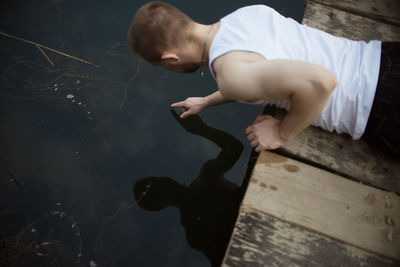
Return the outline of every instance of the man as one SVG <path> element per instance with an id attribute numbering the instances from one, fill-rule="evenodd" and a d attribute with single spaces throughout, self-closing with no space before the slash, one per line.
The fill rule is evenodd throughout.
<path id="1" fill-rule="evenodd" d="M 209 25 L 199 24 L 171 5 L 161 2 L 150 2 L 139 9 L 135 15 L 128 33 L 128 40 L 133 51 L 154 65 L 158 65 L 175 72 L 191 72 L 208 65 L 212 74 L 216 80 L 219 90 L 207 97 L 193 97 L 171 105 L 182 109 L 182 118 L 201 112 L 204 108 L 233 101 L 240 101 L 265 104 L 270 103 L 287 110 L 286 114 L 281 120 L 268 116 L 259 116 L 253 124 L 246 129 L 247 137 L 251 145 L 258 152 L 265 149 L 274 149 L 283 145 L 311 124 L 327 130 L 350 134 L 355 140 L 366 134 L 370 140 L 384 144 L 387 150 L 399 155 L 400 125 L 400 112 L 397 103 L 400 96 L 398 76 L 393 80 L 398 69 L 400 51 L 398 43 L 390 43 L 355 41 L 333 36 L 325 32 L 302 25 L 291 19 L 286 18 L 267 6 L 259 5 L 242 8 L 226 16 L 216 23 Z M 379 63 L 384 51 L 397 54 L 397 66 L 393 67 L 389 57 L 385 56 L 381 63 L 381 73 Z M 376 90 L 379 78 L 379 85 L 390 84 L 390 89 L 382 89 Z M 374 101 L 375 92 L 388 91 Z M 387 105 L 386 100 L 392 100 L 393 104 Z M 393 119 L 387 117 L 394 113 Z"/>

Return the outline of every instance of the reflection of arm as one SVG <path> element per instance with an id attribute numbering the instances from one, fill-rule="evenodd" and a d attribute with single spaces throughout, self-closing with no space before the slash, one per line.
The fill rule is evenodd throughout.
<path id="1" fill-rule="evenodd" d="M 217 145 L 222 149 L 213 163 L 214 163 L 214 166 L 219 172 L 224 173 L 231 169 L 239 158 L 243 149 L 243 146 L 241 142 L 233 136 L 227 133 L 217 129 L 206 126 L 209 128 L 202 130 L 198 135 L 199 135 L 213 142 Z"/>
<path id="2" fill-rule="evenodd" d="M 243 149 L 243 146 L 241 142 L 233 136 L 227 133 L 217 129 L 210 127 L 203 122 L 199 116 L 191 116 L 182 120 L 177 113 L 172 110 L 172 114 L 185 130 L 189 132 L 203 137 L 209 140 L 217 145 L 222 149 L 213 163 L 218 171 L 223 174 L 233 167 L 233 166 L 239 158 Z"/>

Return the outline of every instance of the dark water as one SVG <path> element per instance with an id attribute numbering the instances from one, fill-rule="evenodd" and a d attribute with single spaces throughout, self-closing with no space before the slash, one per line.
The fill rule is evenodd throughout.
<path id="1" fill-rule="evenodd" d="M 45 51 L 55 64 L 53 68 L 36 47 L 0 35 L 0 158 L 0 266 L 154 266 L 209 266 L 220 261 L 229 236 L 243 189 L 242 185 L 251 151 L 245 137 L 244 130 L 260 112 L 262 108 L 240 104 L 230 104 L 206 110 L 198 117 L 183 121 L 175 118 L 169 107 L 172 103 L 190 96 L 203 96 L 215 91 L 216 85 L 209 74 L 201 79 L 199 74 L 175 74 L 147 64 L 131 54 L 126 44 L 126 32 L 133 14 L 145 1 L 102 1 L 52 0 L 24 1 L 1 1 L 0 30 L 56 49 L 100 65 L 100 69 Z M 247 1 L 178 1 L 170 1 L 199 22 L 210 23 L 244 5 L 260 3 L 268 4 L 283 14 L 300 21 L 303 13 L 303 0 Z"/>

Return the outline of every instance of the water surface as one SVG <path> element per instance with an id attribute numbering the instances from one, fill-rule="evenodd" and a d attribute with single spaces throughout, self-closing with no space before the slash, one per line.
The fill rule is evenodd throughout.
<path id="1" fill-rule="evenodd" d="M 91 1 L 64 0 L 12 1 L 1 1 L 0 30 L 33 41 L 98 64 L 100 69 L 46 51 L 55 66 L 51 65 L 36 47 L 6 37 L 0 36 L 0 158 L 0 226 L 1 240 L 0 257 L 4 266 L 54 266 L 167 266 L 209 266 L 219 260 L 231 228 L 243 188 L 241 188 L 251 151 L 243 131 L 261 111 L 260 107 L 233 103 L 203 111 L 199 117 L 185 122 L 178 120 L 170 110 L 170 104 L 190 96 L 204 96 L 214 91 L 217 86 L 208 72 L 202 79 L 199 74 L 176 74 L 148 64 L 131 54 L 126 44 L 126 33 L 133 14 L 146 1 Z M 263 3 L 268 4 L 283 14 L 300 21 L 303 13 L 303 1 L 176 1 L 171 2 L 199 22 L 210 23 L 244 5 Z M 141 201 L 138 206 L 133 190 L 135 185 L 136 195 Z"/>

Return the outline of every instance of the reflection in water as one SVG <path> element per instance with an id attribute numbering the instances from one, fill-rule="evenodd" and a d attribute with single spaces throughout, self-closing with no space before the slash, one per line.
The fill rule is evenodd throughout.
<path id="1" fill-rule="evenodd" d="M 64 212 L 59 202 L 58 205 L 60 210 L 47 213 L 25 226 L 14 236 L 4 238 L 0 232 L 1 247 L 0 254 L 0 266 L 48 266 L 56 264 L 59 266 L 85 266 L 81 260 L 83 253 L 82 239 L 78 224 L 72 216 Z M 60 234 L 69 232 L 69 237 L 60 240 Z M 72 242 L 75 243 L 75 249 L 71 251 L 67 244 Z"/>
<path id="2" fill-rule="evenodd" d="M 82 74 L 82 70 L 76 67 L 59 68 L 43 65 L 39 63 L 27 60 L 20 60 L 10 65 L 2 74 L 0 80 L 3 86 L 0 94 L 0 98 L 5 98 L 25 100 L 43 98 L 50 98 L 65 101 L 69 101 L 83 111 L 87 115 L 88 119 L 92 119 L 91 112 L 86 108 L 86 104 L 80 99 L 75 97 L 75 92 L 91 87 L 95 81 L 104 79 L 104 77 L 97 77 L 86 74 Z"/>
<path id="3" fill-rule="evenodd" d="M 174 110 L 170 112 L 186 131 L 204 137 L 217 145 L 222 149 L 216 158 L 204 163 L 197 178 L 189 186 L 183 185 L 168 177 L 147 177 L 139 180 L 135 183 L 133 191 L 136 199 L 142 199 L 137 203 L 146 210 L 157 211 L 172 206 L 177 207 L 181 215 L 181 223 L 185 230 L 187 240 L 190 246 L 204 253 L 214 266 L 219 266 L 222 260 L 232 232 L 245 186 L 239 187 L 225 179 L 223 175 L 232 168 L 239 158 L 243 148 L 242 143 L 230 134 L 207 126 L 199 116 L 191 116 L 182 120 Z M 151 187 L 149 182 L 151 179 Z"/>
<path id="4" fill-rule="evenodd" d="M 142 5 L 141 1 L 18 0 L 5 0 L 0 3 L 0 29 L 9 33 L 88 60 L 100 65 L 100 69 L 45 51 L 54 64 L 53 67 L 35 46 L 0 36 L 0 156 L 4 162 L 0 162 L 0 266 L 92 266 L 141 266 L 209 266 L 205 254 L 211 255 L 219 243 L 209 240 L 223 240 L 223 231 L 229 231 L 236 210 L 231 203 L 240 202 L 234 196 L 239 189 L 222 178 L 206 179 L 204 173 L 214 163 L 225 165 L 218 159 L 224 157 L 232 166 L 240 153 L 224 152 L 235 150 L 237 140 L 228 148 L 226 144 L 219 158 L 205 164 L 199 179 L 196 172 L 206 161 L 218 155 L 219 150 L 206 140 L 186 134 L 167 111 L 171 103 L 215 86 L 211 76 L 185 75 L 174 74 L 140 61 L 130 50 L 126 42 L 126 31 L 134 11 Z M 159 175 L 173 178 L 179 189 L 179 208 L 191 245 L 197 248 L 201 242 L 209 244 L 209 252 L 199 253 L 190 247 L 177 220 L 178 209 L 171 208 L 150 214 L 134 204 L 131 187 L 138 179 L 152 174 L 154 165 Z M 210 124 L 219 125 L 247 144 L 243 130 L 261 111 L 259 107 L 232 104 L 216 107 L 218 112 L 203 113 Z M 201 21 L 215 21 L 239 7 L 249 5 L 249 1 L 194 1 L 172 0 L 171 4 L 180 7 Z M 303 11 L 303 0 L 270 0 L 269 4 L 287 16 L 301 18 Z M 240 186 L 250 153 L 250 147 L 246 144 L 240 158 L 226 176 L 231 181 Z M 152 183 L 143 201 L 157 198 L 147 198 L 160 187 Z M 187 180 L 180 173 L 191 173 Z M 79 237 L 83 239 L 80 253 Z M 18 249 L 14 246 L 19 235 Z M 200 223 L 202 228 L 192 229 Z M 221 234 L 216 230 L 222 227 Z M 77 222 L 78 228 L 70 218 Z M 186 161 L 180 165 L 174 163 Z"/>

